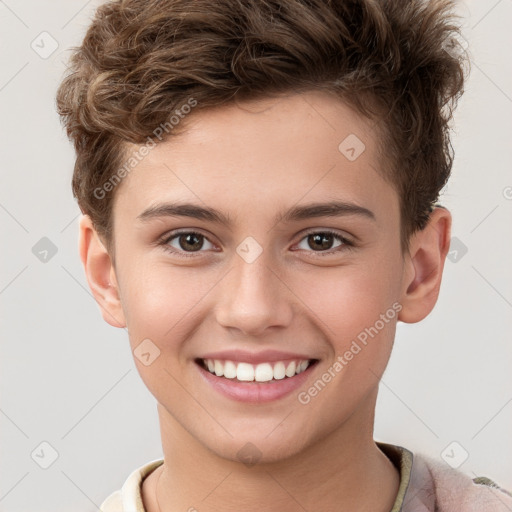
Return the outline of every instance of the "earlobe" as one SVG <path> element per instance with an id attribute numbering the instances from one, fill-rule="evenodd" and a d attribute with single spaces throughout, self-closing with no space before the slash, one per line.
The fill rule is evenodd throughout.
<path id="1" fill-rule="evenodd" d="M 404 280 L 401 300 L 402 308 L 397 320 L 408 323 L 415 323 L 425 318 L 432 310 L 438 298 L 446 256 L 449 250 L 451 227 L 451 214 L 446 208 L 437 207 L 432 212 L 428 223 L 423 230 L 416 232 L 411 239 L 410 252 L 405 257 Z"/>
<path id="2" fill-rule="evenodd" d="M 115 274 L 115 270 L 110 256 L 93 225 L 91 218 L 87 215 L 83 215 L 80 220 L 79 231 L 79 252 L 89 286 L 94 297 L 100 308 L 103 317 L 106 322 L 115 327 L 125 328 L 126 324 L 119 294 L 118 286 Z"/>

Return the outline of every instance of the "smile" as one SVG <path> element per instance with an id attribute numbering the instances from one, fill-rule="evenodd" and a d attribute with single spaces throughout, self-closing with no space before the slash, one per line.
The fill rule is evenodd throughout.
<path id="1" fill-rule="evenodd" d="M 200 376 L 207 387 L 231 400 L 256 404 L 282 399 L 302 387 L 306 386 L 308 381 L 312 378 L 312 372 L 319 362 L 319 359 L 298 359 L 276 360 L 266 362 L 260 358 L 258 362 L 251 363 L 241 360 L 235 361 L 227 359 L 199 358 L 194 360 Z"/>
<path id="2" fill-rule="evenodd" d="M 269 382 L 273 380 L 279 380 L 293 377 L 305 371 L 315 360 L 276 361 L 270 362 L 265 362 L 254 365 L 246 362 L 236 362 L 228 360 L 206 359 L 199 359 L 201 365 L 213 375 L 243 382 Z"/>

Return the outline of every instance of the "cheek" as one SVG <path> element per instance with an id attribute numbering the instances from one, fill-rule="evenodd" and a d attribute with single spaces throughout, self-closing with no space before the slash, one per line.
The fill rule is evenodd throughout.
<path id="1" fill-rule="evenodd" d="M 197 273 L 193 275 L 192 270 L 171 268 L 161 262 L 149 261 L 143 264 L 134 259 L 125 261 L 120 270 L 120 281 L 122 292 L 122 304 L 127 323 L 130 345 L 138 372 L 146 386 L 158 401 L 164 402 L 167 396 L 179 396 L 182 391 L 180 386 L 173 377 L 179 375 L 184 360 L 182 346 L 186 342 L 197 319 L 201 301 L 211 287 L 207 279 L 198 279 Z M 149 361 L 143 357 L 149 352 Z"/>
<path id="2" fill-rule="evenodd" d="M 348 268 L 338 269 L 329 276 L 319 273 L 317 279 L 311 279 L 311 283 L 301 282 L 305 293 L 300 297 L 315 315 L 311 315 L 331 348 L 330 356 L 323 366 L 323 370 L 310 388 L 302 390 L 301 403 L 309 403 L 315 412 L 312 417 L 323 412 L 326 404 L 337 403 L 336 414 L 327 416 L 324 424 L 333 426 L 352 411 L 377 384 L 387 365 L 392 349 L 398 313 L 401 307 L 397 300 L 396 285 L 391 269 L 381 274 Z"/>
<path id="3" fill-rule="evenodd" d="M 308 277 L 308 282 L 302 282 L 301 286 L 304 293 L 301 298 L 317 316 L 317 322 L 332 349 L 332 363 L 338 360 L 338 366 L 333 371 L 338 377 L 331 388 L 331 392 L 349 387 L 363 393 L 373 387 L 385 368 L 392 349 L 398 312 L 401 307 L 398 302 L 399 294 L 396 280 L 397 268 L 390 265 L 379 268 L 377 263 L 373 265 L 364 265 L 333 269 L 329 272 L 322 271 L 313 279 L 312 275 Z"/>
<path id="4" fill-rule="evenodd" d="M 349 337 L 357 335 L 359 331 L 374 324 L 393 304 L 399 298 L 396 276 L 396 269 L 388 267 L 379 271 L 378 267 L 373 267 L 373 271 L 368 270 L 371 266 L 340 267 L 335 269 L 323 269 L 316 273 L 312 273 L 298 281 L 296 287 L 301 290 L 300 296 L 304 304 L 310 308 L 325 325 L 329 336 L 339 337 L 345 340 Z"/>
<path id="5" fill-rule="evenodd" d="M 195 269 L 183 267 L 179 268 L 174 268 L 159 261 L 150 261 L 139 264 L 134 261 L 126 263 L 121 271 L 122 287 L 122 303 L 132 344 L 136 344 L 139 339 L 150 338 L 163 346 L 164 341 L 168 345 L 170 340 L 174 338 L 188 326 L 200 309 L 201 302 L 215 283 L 219 278 L 218 272 L 213 272 L 203 276 Z"/>

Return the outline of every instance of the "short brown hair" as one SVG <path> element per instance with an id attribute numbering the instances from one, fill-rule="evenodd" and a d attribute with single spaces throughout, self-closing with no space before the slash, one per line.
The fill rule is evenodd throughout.
<path id="1" fill-rule="evenodd" d="M 386 168 L 381 172 L 396 188 L 400 198 L 402 249 L 408 247 L 410 235 L 427 224 L 430 212 L 451 172 L 453 152 L 449 137 L 449 123 L 464 86 L 466 53 L 446 50 L 461 37 L 450 0 L 122 0 L 106 2 L 98 8 L 81 45 L 73 49 L 69 71 L 57 91 L 57 109 L 76 150 L 72 189 L 82 212 L 90 216 L 98 232 L 110 246 L 112 238 L 112 207 L 115 190 L 113 186 L 99 198 L 96 192 L 123 164 L 129 143 L 142 144 L 178 109 L 192 98 L 197 102 L 193 112 L 241 100 L 312 90 L 328 91 L 376 123 Z M 179 130 L 167 130 L 164 139 Z"/>

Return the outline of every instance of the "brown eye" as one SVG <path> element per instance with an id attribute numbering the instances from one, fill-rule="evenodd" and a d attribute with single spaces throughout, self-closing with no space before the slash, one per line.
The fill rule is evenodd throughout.
<path id="1" fill-rule="evenodd" d="M 201 249 L 209 249 L 213 248 L 213 244 L 211 244 L 204 235 L 194 232 L 181 232 L 170 236 L 163 243 L 171 252 L 178 253 L 189 252 L 187 253 L 202 252 Z"/>
<path id="2" fill-rule="evenodd" d="M 336 252 L 331 250 L 344 245 L 350 245 L 346 239 L 340 235 L 329 231 L 323 232 L 318 232 L 310 233 L 304 237 L 298 245 L 298 248 L 308 251 L 319 252 L 328 252 L 326 251 Z M 337 245 L 333 245 L 336 243 L 337 241 Z"/>
<path id="3" fill-rule="evenodd" d="M 204 237 L 200 235 L 193 233 L 183 234 L 178 237 L 178 242 L 181 249 L 188 251 L 195 251 L 201 249 L 203 245 Z"/>
<path id="4" fill-rule="evenodd" d="M 311 249 L 315 249 L 326 250 L 331 249 L 333 244 L 334 239 L 333 235 L 325 233 L 318 233 L 312 234 L 307 237 L 308 241 L 308 245 Z"/>

